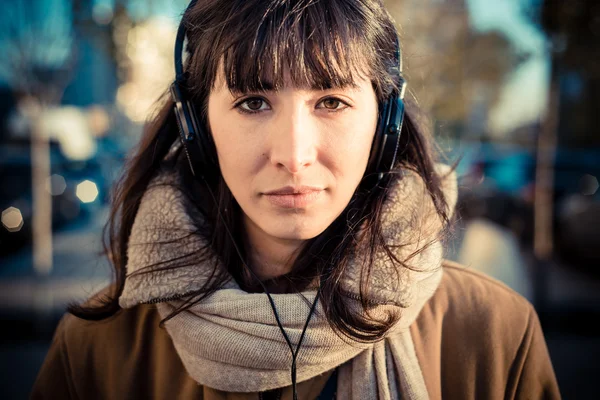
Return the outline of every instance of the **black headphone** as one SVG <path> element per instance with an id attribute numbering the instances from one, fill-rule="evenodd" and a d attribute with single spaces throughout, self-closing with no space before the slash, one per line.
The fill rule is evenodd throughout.
<path id="1" fill-rule="evenodd" d="M 176 78 L 170 88 L 171 95 L 175 104 L 174 109 L 179 129 L 180 137 L 192 174 L 196 177 L 204 177 L 203 171 L 199 169 L 200 161 L 216 162 L 212 156 L 210 139 L 205 129 L 201 124 L 194 106 L 187 96 L 185 83 L 186 77 L 183 68 L 182 56 L 186 30 L 182 22 L 178 29 L 175 47 L 175 64 Z M 396 36 L 395 65 L 393 69 L 397 71 L 399 80 L 398 90 L 394 90 L 380 107 L 377 126 L 365 175 L 376 174 L 380 180 L 385 173 L 390 172 L 394 165 L 398 150 L 404 117 L 404 104 L 403 100 L 406 88 L 406 82 L 402 76 L 402 65 L 401 52 L 398 38 Z M 192 0 L 186 9 L 186 13 L 195 4 L 197 0 Z"/>

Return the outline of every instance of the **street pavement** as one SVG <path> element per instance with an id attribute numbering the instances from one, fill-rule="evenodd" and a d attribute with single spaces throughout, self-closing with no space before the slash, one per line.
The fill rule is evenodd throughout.
<path id="1" fill-rule="evenodd" d="M 47 276 L 39 276 L 34 272 L 31 246 L 25 247 L 5 258 L 0 258 L 0 321 L 3 327 L 0 331 L 0 399 L 26 399 L 40 367 L 47 353 L 56 323 L 69 303 L 82 301 L 109 283 L 111 275 L 109 265 L 105 257 L 101 255 L 102 247 L 102 229 L 107 217 L 107 208 L 101 208 L 98 212 L 56 232 L 53 237 L 53 268 Z"/>
<path id="2" fill-rule="evenodd" d="M 58 312 L 70 302 L 83 300 L 108 283 L 111 276 L 109 263 L 102 254 L 102 229 L 107 217 L 107 208 L 102 208 L 97 213 L 62 230 L 55 233 L 53 237 L 53 268 L 47 276 L 40 276 L 33 270 L 32 246 L 26 246 L 15 253 L 0 260 L 0 312 L 26 312 L 31 311 Z"/>

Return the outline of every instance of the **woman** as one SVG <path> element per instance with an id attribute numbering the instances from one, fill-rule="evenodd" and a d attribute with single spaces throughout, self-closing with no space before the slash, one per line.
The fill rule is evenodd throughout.
<path id="1" fill-rule="evenodd" d="M 191 3 L 183 17 L 176 48 L 177 77 L 168 100 L 147 130 L 117 190 L 110 225 L 110 256 L 116 272 L 116 283 L 62 320 L 32 393 L 34 398 L 113 398 L 297 399 L 559 398 L 558 389 L 536 313 L 526 300 L 496 281 L 443 260 L 441 243 L 456 199 L 456 183 L 451 169 L 435 163 L 428 136 L 419 126 L 415 107 L 402 101 L 404 91 L 396 29 L 380 0 L 341 0 L 315 1 L 203 0 Z M 185 34 L 189 56 L 183 65 L 180 52 Z"/>

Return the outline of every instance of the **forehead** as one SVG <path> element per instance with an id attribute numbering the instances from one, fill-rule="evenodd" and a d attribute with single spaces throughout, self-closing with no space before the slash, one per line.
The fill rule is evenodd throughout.
<path id="1" fill-rule="evenodd" d="M 336 89 L 341 89 L 345 91 L 362 92 L 364 88 L 372 85 L 371 79 L 363 73 L 358 74 L 354 74 L 351 80 L 343 80 L 327 82 L 317 81 L 295 81 L 289 67 L 283 70 L 281 79 L 276 82 L 268 77 L 264 78 L 252 79 L 257 81 L 258 85 L 247 85 L 247 88 L 242 85 L 236 85 L 235 82 L 228 81 L 222 62 L 216 73 L 214 84 L 213 91 L 228 91 L 233 95 L 237 95 L 252 92 L 279 92 L 289 89 L 301 91 L 322 91 Z"/>

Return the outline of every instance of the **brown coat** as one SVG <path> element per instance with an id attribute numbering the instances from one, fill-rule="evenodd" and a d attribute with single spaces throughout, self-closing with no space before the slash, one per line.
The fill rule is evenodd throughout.
<path id="1" fill-rule="evenodd" d="M 528 301 L 504 285 L 484 275 L 449 262 L 445 262 L 443 281 L 411 327 L 415 348 L 431 399 L 559 399 L 560 394 L 537 314 Z M 63 318 L 57 330 L 50 350 L 35 383 L 32 394 L 32 399 L 259 399 L 259 394 L 226 393 L 197 385 L 187 374 L 166 331 L 158 327 L 160 318 L 154 306 L 144 305 L 125 310 L 102 322 L 86 322 L 69 315 Z M 316 399 L 330 374 L 325 374 L 298 384 L 299 399 Z M 291 399 L 291 386 L 284 389 L 282 399 Z"/>

